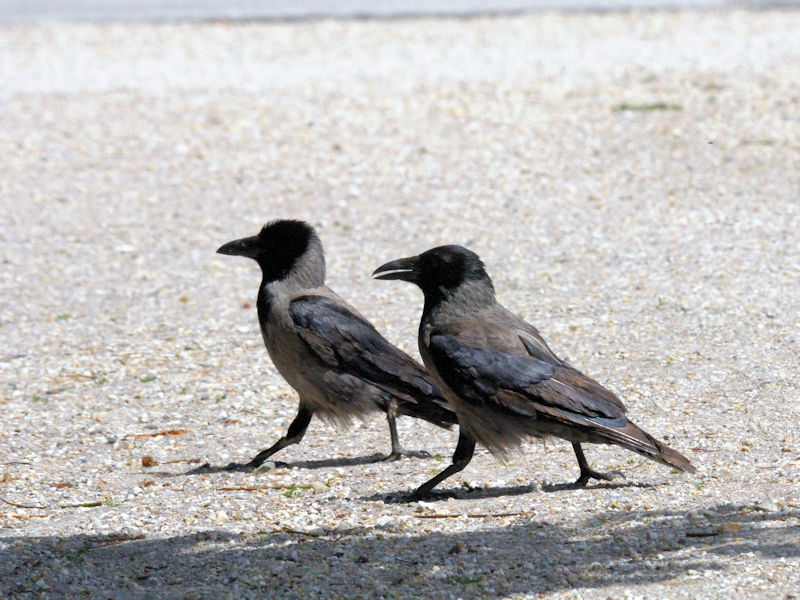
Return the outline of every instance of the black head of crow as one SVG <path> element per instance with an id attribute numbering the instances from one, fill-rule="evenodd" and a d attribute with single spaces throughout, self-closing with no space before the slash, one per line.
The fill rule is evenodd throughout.
<path id="1" fill-rule="evenodd" d="M 312 253 L 315 266 L 317 284 L 323 284 L 325 275 L 324 255 L 318 236 L 309 224 L 298 220 L 276 220 L 266 224 L 257 235 L 239 239 L 226 243 L 216 251 L 221 254 L 242 256 L 254 259 L 260 265 L 265 283 L 284 279 L 303 265 L 303 258 Z"/>
<path id="2" fill-rule="evenodd" d="M 444 301 L 452 298 L 457 291 L 472 291 L 474 295 L 485 296 L 485 301 L 494 301 L 494 287 L 482 261 L 477 254 L 459 245 L 445 245 L 433 248 L 419 255 L 392 261 L 381 266 L 374 273 L 374 278 L 387 280 L 396 279 L 412 282 L 419 286 L 425 296 L 425 309 L 426 313 Z M 474 300 L 479 303 L 480 298 Z"/>

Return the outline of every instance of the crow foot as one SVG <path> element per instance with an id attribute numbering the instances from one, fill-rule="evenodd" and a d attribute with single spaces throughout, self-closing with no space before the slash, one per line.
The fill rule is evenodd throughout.
<path id="1" fill-rule="evenodd" d="M 582 470 L 579 478 L 571 485 L 575 488 L 585 487 L 589 480 L 593 479 L 601 481 L 613 481 L 617 476 L 623 479 L 627 479 L 623 472 L 616 470 L 605 473 L 592 470 L 587 468 Z"/>
<path id="2" fill-rule="evenodd" d="M 403 457 L 424 459 L 428 459 L 432 458 L 432 455 L 426 451 L 422 450 L 418 451 L 412 451 L 401 449 L 392 452 L 388 455 L 378 460 L 377 462 L 393 462 L 398 460 Z"/>

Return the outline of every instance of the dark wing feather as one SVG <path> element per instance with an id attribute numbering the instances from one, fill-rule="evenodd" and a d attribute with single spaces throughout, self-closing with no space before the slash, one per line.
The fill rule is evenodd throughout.
<path id="1" fill-rule="evenodd" d="M 457 422 L 455 415 L 448 407 L 446 401 L 425 370 L 409 356 L 391 344 L 367 321 L 344 306 L 327 297 L 310 295 L 299 297 L 290 304 L 289 311 L 297 332 L 313 353 L 324 363 L 334 369 L 360 378 L 390 394 L 397 400 L 399 413 L 422 418 L 438 425 L 453 424 Z"/>
<path id="2" fill-rule="evenodd" d="M 527 416 L 550 413 L 552 408 L 569 412 L 581 417 L 596 417 L 613 420 L 624 416 L 625 408 L 615 395 L 565 363 L 543 360 L 544 354 L 540 352 L 539 357 L 515 355 L 488 348 L 476 348 L 462 343 L 451 335 L 431 335 L 429 349 L 435 366 L 442 377 L 459 397 L 468 402 L 481 405 L 494 404 L 499 408 Z"/>
<path id="3" fill-rule="evenodd" d="M 479 406 L 486 406 L 520 416 L 581 430 L 590 434 L 597 441 L 618 444 L 659 462 L 690 472 L 696 470 L 684 456 L 655 439 L 626 418 L 623 404 L 615 395 L 567 364 L 555 358 L 551 360 L 537 347 L 534 356 L 521 356 L 486 348 L 476 348 L 462 343 L 452 336 L 435 334 L 430 337 L 429 350 L 435 367 L 442 378 L 463 401 Z"/>
<path id="4" fill-rule="evenodd" d="M 429 349 L 433 362 L 444 382 L 463 400 L 471 404 L 483 406 L 492 403 L 528 416 L 535 416 L 535 406 L 526 407 L 519 394 L 504 394 L 503 391 L 524 393 L 543 381 L 551 378 L 555 370 L 553 365 L 533 358 L 516 356 L 488 348 L 476 348 L 462 343 L 449 335 L 434 335 L 430 338 Z"/>
<path id="5" fill-rule="evenodd" d="M 554 375 L 539 391 L 542 401 L 546 403 L 588 416 L 613 419 L 624 417 L 627 410 L 617 396 L 592 379 L 565 363 L 556 368 Z"/>

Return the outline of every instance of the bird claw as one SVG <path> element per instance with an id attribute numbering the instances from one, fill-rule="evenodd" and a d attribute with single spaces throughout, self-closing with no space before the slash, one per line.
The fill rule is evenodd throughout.
<path id="1" fill-rule="evenodd" d="M 586 485 L 591 478 L 600 481 L 613 481 L 615 477 L 620 477 L 623 479 L 627 479 L 626 475 L 621 471 L 617 470 L 606 472 L 600 472 L 588 469 L 586 471 L 582 472 L 579 478 L 573 484 L 574 487 L 582 487 Z"/>
<path id="2" fill-rule="evenodd" d="M 459 497 L 458 493 L 451 491 L 443 491 L 435 492 L 431 491 L 420 493 L 414 492 L 409 497 L 409 502 L 424 501 L 434 501 L 450 499 L 454 499 Z"/>
<path id="3" fill-rule="evenodd" d="M 423 501 L 429 502 L 449 499 L 459 497 L 456 492 L 432 492 L 434 491 L 424 492 L 415 491 L 411 493 L 401 493 L 391 494 L 384 498 L 384 502 L 388 504 L 409 503 Z"/>
<path id="4" fill-rule="evenodd" d="M 385 457 L 381 458 L 378 462 L 394 462 L 404 457 L 412 458 L 427 459 L 432 458 L 432 455 L 426 451 L 422 450 L 418 451 L 411 451 L 402 449 L 398 451 L 394 451 Z"/>
<path id="5" fill-rule="evenodd" d="M 215 473 L 228 471 L 253 472 L 253 467 L 244 463 L 236 463 L 232 462 L 222 467 L 213 466 L 209 463 L 205 463 L 187 472 L 186 475 L 193 475 Z"/>
<path id="6" fill-rule="evenodd" d="M 188 475 L 215 473 L 224 472 L 235 472 L 252 473 L 257 471 L 262 467 L 266 470 L 271 470 L 277 468 L 288 468 L 290 463 L 271 461 L 266 461 L 263 463 L 255 464 L 252 462 L 244 463 L 231 462 L 224 466 L 218 467 L 206 463 L 187 472 Z M 268 468 L 264 466 L 268 464 Z"/>
<path id="7" fill-rule="evenodd" d="M 424 450 L 419 450 L 417 451 L 408 451 L 404 452 L 405 456 L 423 459 L 430 459 L 434 456 L 428 452 Z"/>
<path id="8" fill-rule="evenodd" d="M 252 473 L 255 472 L 269 471 L 280 468 L 288 468 L 292 465 L 288 463 L 280 461 L 270 461 L 272 460 L 256 463 L 252 462 L 241 464 L 243 463 L 231 463 L 224 468 L 224 470 L 231 471 Z"/>

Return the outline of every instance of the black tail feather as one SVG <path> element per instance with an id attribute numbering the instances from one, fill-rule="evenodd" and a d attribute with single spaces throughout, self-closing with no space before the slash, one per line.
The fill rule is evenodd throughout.
<path id="1" fill-rule="evenodd" d="M 623 428 L 603 428 L 594 431 L 600 434 L 611 442 L 636 452 L 645 457 L 665 465 L 673 467 L 685 472 L 693 473 L 697 470 L 686 457 L 653 437 L 633 423 L 629 421 Z"/>

